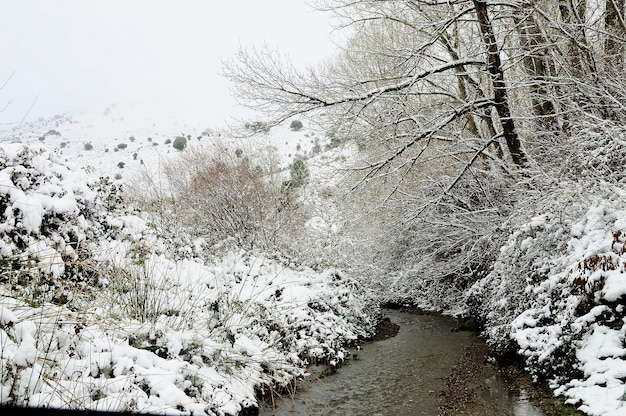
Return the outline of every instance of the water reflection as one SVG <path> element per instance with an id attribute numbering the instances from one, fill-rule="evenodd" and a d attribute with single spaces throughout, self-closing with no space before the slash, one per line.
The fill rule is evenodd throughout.
<path id="1" fill-rule="evenodd" d="M 531 403 L 527 392 L 523 388 L 518 391 L 509 389 L 500 377 L 496 376 L 492 376 L 484 382 L 488 389 L 485 393 L 489 400 L 499 404 L 499 406 L 503 411 L 502 416 L 544 416 L 545 413 Z"/>

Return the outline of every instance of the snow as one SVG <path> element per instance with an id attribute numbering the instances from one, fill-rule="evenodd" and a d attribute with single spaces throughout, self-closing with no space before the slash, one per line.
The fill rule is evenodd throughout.
<path id="1" fill-rule="evenodd" d="M 603 296 L 606 301 L 611 302 L 615 302 L 622 298 L 626 296 L 626 275 L 624 274 L 624 270 L 614 270 L 605 272 L 602 276 L 604 279 Z"/>
<path id="2" fill-rule="evenodd" d="M 66 403 L 65 391 L 82 398 L 81 407 L 103 410 L 123 410 L 119 402 L 137 396 L 132 409 L 149 412 L 183 413 L 210 408 L 209 414 L 236 414 L 243 406 L 256 404 L 254 387 L 262 384 L 287 383 L 293 378 L 305 376 L 306 362 L 328 356 L 342 359 L 344 344 L 364 334 L 357 324 L 350 323 L 339 313 L 350 313 L 358 317 L 363 305 L 356 301 L 345 303 L 347 290 L 329 283 L 330 272 L 318 273 L 308 270 L 290 270 L 270 260 L 239 253 L 234 253 L 210 266 L 188 261 L 177 264 L 177 282 L 189 279 L 194 285 L 182 289 L 187 297 L 194 292 L 205 302 L 179 312 L 191 318 L 176 330 L 167 316 L 151 326 L 128 320 L 115 324 L 47 304 L 43 306 L 48 317 L 39 317 L 39 321 L 25 320 L 23 316 L 38 317 L 38 311 L 10 298 L 0 299 L 0 303 L 13 306 L 2 308 L 4 322 L 18 322 L 3 332 L 2 365 L 12 369 L 7 378 L 24 379 L 27 371 L 40 363 L 50 363 L 52 367 L 43 369 L 43 374 L 54 374 L 58 388 L 52 383 L 31 386 L 22 393 L 35 404 Z M 180 298 L 160 293 L 165 311 L 173 305 L 182 306 Z M 171 261 L 156 255 L 151 261 L 164 266 Z M 80 393 L 87 388 L 99 385 L 97 393 Z M 236 272 L 244 273 L 239 284 L 232 282 Z M 212 290 L 205 284 L 199 286 L 197 279 L 212 283 Z M 284 288 L 280 299 L 274 296 L 277 288 Z M 338 311 L 333 313 L 317 311 L 316 303 L 319 308 Z M 171 268 L 155 268 L 155 274 Z M 110 313 L 119 313 L 111 304 Z M 92 324 L 77 325 L 81 320 Z"/>
<path id="3" fill-rule="evenodd" d="M 60 115 L 52 119 L 23 124 L 10 130 L 0 132 L 0 143 L 23 144 L 30 146 L 44 145 L 57 153 L 57 162 L 79 166 L 94 177 L 107 176 L 117 183 L 129 183 L 144 175 L 158 180 L 160 170 L 166 162 L 176 158 L 179 152 L 171 146 L 176 137 L 182 136 L 187 138 L 188 147 L 200 147 L 211 148 L 224 145 L 231 150 L 241 149 L 247 154 L 275 161 L 283 170 L 297 158 L 307 158 L 329 145 L 330 139 L 305 122 L 305 127 L 297 132 L 289 128 L 289 122 L 273 128 L 270 132 L 260 132 L 252 135 L 250 131 L 236 132 L 215 128 L 200 121 L 181 121 L 171 116 L 156 117 L 136 106 L 117 103 L 104 108 L 87 109 L 81 112 Z M 41 160 L 34 167 L 43 169 Z M 92 145 L 88 151 L 85 145 Z"/>
<path id="4" fill-rule="evenodd" d="M 3 306 L 0 306 L 0 324 L 4 327 L 8 326 L 12 326 L 17 322 L 17 318 L 15 314 L 11 311 Z"/>
<path id="5" fill-rule="evenodd" d="M 560 395 L 583 412 L 590 415 L 626 415 L 626 317 L 623 304 L 626 297 L 626 262 L 624 226 L 626 222 L 623 196 L 617 192 L 590 202 L 582 216 L 574 219 L 571 226 L 548 215 L 533 220 L 520 228 L 503 248 L 492 273 L 472 289 L 486 298 L 499 296 L 499 301 L 489 301 L 488 306 L 505 304 L 515 306 L 485 312 L 488 317 L 486 335 L 493 346 L 505 345 L 511 339 L 525 361 L 526 367 L 536 380 L 548 380 L 556 395 Z"/>
<path id="6" fill-rule="evenodd" d="M 217 255 L 203 255 L 204 241 L 179 238 L 188 245 L 173 248 L 180 240 L 168 241 L 159 235 L 148 215 L 111 203 L 118 195 L 116 184 L 99 178 L 119 174 L 118 161 L 126 162 L 125 172 L 141 168 L 141 160 L 152 169 L 166 156 L 176 158 L 177 150 L 157 151 L 151 143 L 181 133 L 183 125 L 170 129 L 152 124 L 142 133 L 125 129 L 136 121 L 126 123 L 112 113 L 92 117 L 87 124 L 68 117 L 9 133 L 0 147 L 0 207 L 4 207 L 0 229 L 0 261 L 14 268 L 6 274 L 12 285 L 0 285 L 0 402 L 54 407 L 178 414 L 235 415 L 244 408 L 256 406 L 256 389 L 281 387 L 308 376 L 307 366 L 318 361 L 341 362 L 346 357 L 345 346 L 372 332 L 377 308 L 353 278 L 334 268 L 311 268 L 259 252 L 250 252 L 224 245 Z M 298 153 L 309 153 L 318 140 L 312 131 L 293 132 L 283 127 L 271 136 L 271 146 L 280 147 L 280 165 L 286 167 Z M 194 134 L 191 146 L 198 146 L 215 135 L 201 135 L 195 127 L 183 126 Z M 326 233 L 328 228 L 337 229 L 331 218 L 326 218 L 317 232 Z M 128 144 L 123 150 L 103 152 L 117 142 Z M 266 135 L 248 146 L 264 146 Z M 223 138 L 233 146 L 241 146 L 239 139 Z M 131 181 L 127 174 L 114 182 Z M 84 150 L 85 143 L 91 142 L 94 150 Z M 45 135 L 53 127 L 59 134 Z"/>
<path id="7" fill-rule="evenodd" d="M 68 408 L 183 414 L 233 415 L 257 403 L 256 389 L 281 387 L 307 376 L 307 365 L 322 362 L 337 364 L 350 356 L 344 348 L 371 331 L 378 311 L 362 281 L 370 280 L 409 300 L 448 289 L 455 300 L 446 312 L 462 315 L 477 298 L 476 314 L 485 324 L 484 335 L 495 353 L 513 350 L 523 358 L 527 369 L 536 380 L 547 381 L 556 394 L 588 415 L 626 415 L 626 209 L 626 195 L 618 190 L 579 197 L 581 185 L 564 183 L 545 204 L 545 211 L 530 214 L 507 235 L 489 274 L 464 293 L 443 282 L 415 280 L 416 268 L 389 275 L 355 279 L 329 264 L 351 263 L 358 254 L 358 244 L 340 238 L 349 221 L 340 212 L 336 198 L 340 183 L 358 151 L 353 143 L 331 148 L 328 138 L 308 126 L 297 132 L 285 126 L 241 137 L 200 125 L 181 124 L 173 120 L 144 120 L 120 106 L 103 112 L 64 116 L 0 134 L 0 256 L 8 284 L 0 285 L 0 402 Z M 157 219 L 132 207 L 114 203 L 120 195 L 119 185 L 141 187 L 146 176 L 166 190 L 160 175 L 163 165 L 181 154 L 165 141 L 187 136 L 190 149 L 240 149 L 253 160 L 275 164 L 279 180 L 287 179 L 289 165 L 297 158 L 305 158 L 310 175 L 308 185 L 300 190 L 297 201 L 307 206 L 306 238 L 316 256 L 296 261 L 269 253 L 242 250 L 225 241 L 207 249 L 207 238 L 160 234 Z M 437 305 L 435 298 L 427 306 Z"/>

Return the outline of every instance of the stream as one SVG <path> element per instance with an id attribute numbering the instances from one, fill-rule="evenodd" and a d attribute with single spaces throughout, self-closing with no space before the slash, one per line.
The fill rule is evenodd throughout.
<path id="1" fill-rule="evenodd" d="M 270 416 L 296 415 L 387 416 L 439 415 L 438 394 L 444 387 L 444 379 L 458 360 L 463 348 L 475 339 L 472 332 L 453 332 L 457 324 L 454 320 L 445 317 L 419 315 L 390 310 L 386 310 L 384 314 L 401 327 L 398 335 L 390 339 L 364 344 L 358 354 L 358 359 L 353 359 L 331 376 L 318 379 L 313 377 L 292 396 L 286 394 L 273 405 L 263 405 L 259 415 Z M 483 381 L 486 386 L 484 396 L 498 412 L 498 416 L 544 416 L 543 412 L 529 402 L 524 391 L 511 391 L 497 375 Z"/>

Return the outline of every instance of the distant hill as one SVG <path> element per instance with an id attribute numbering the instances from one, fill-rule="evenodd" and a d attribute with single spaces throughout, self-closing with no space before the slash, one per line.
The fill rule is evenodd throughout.
<path id="1" fill-rule="evenodd" d="M 305 124 L 298 130 L 291 128 L 289 122 L 271 129 L 256 129 L 262 122 L 249 123 L 246 128 L 242 126 L 238 133 L 224 128 L 217 129 L 200 121 L 192 122 L 178 120 L 173 117 L 154 114 L 133 106 L 112 105 L 104 108 L 61 115 L 26 123 L 0 132 L 0 143 L 42 144 L 58 152 L 64 161 L 83 167 L 90 173 L 100 176 L 108 176 L 113 180 L 122 183 L 129 179 L 133 170 L 146 169 L 154 173 L 162 163 L 178 153 L 173 144 L 177 137 L 184 137 L 187 148 L 220 144 L 247 152 L 254 153 L 261 149 L 274 149 L 280 169 L 285 169 L 297 158 L 305 159 L 329 147 L 329 139 L 323 133 Z"/>

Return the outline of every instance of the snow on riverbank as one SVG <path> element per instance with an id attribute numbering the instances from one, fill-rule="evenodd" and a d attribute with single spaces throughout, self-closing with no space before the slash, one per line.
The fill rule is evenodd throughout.
<path id="1" fill-rule="evenodd" d="M 320 361 L 335 366 L 346 357 L 344 346 L 373 331 L 375 310 L 354 280 L 335 269 L 316 271 L 264 255 L 223 247 L 220 256 L 202 257 L 192 245 L 171 254 L 171 242 L 162 241 L 147 220 L 128 210 L 117 208 L 118 195 L 114 186 L 88 179 L 82 172 L 65 167 L 54 154 L 39 146 L 3 145 L 0 161 L 0 198 L 2 220 L 0 262 L 0 404 L 184 414 L 236 414 L 245 408 L 256 406 L 256 394 L 265 387 L 286 386 L 296 378 L 305 377 L 307 364 Z"/>
<path id="2" fill-rule="evenodd" d="M 610 195 L 599 198 L 589 205 L 582 217 L 558 214 L 549 214 L 538 216 L 515 232 L 503 248 L 491 274 L 473 287 L 471 297 L 483 299 L 482 315 L 486 323 L 486 334 L 491 345 L 501 353 L 514 350 L 524 358 L 528 370 L 538 380 L 547 380 L 554 391 L 585 413 L 591 415 L 623 415 L 626 411 L 626 307 L 626 213 L 623 209 L 625 198 L 619 191 L 612 191 Z M 575 194 L 569 194 L 569 199 L 576 198 Z"/>
<path id="3" fill-rule="evenodd" d="M 46 303 L 36 308 L 8 296 L 0 297 L 2 326 L 0 331 L 2 375 L 0 402 L 43 406 L 105 410 L 180 413 L 207 412 L 211 414 L 235 414 L 244 408 L 256 405 L 255 389 L 264 386 L 284 386 L 297 377 L 305 377 L 305 365 L 318 359 L 337 364 L 345 355 L 343 346 L 365 332 L 370 322 L 363 310 L 366 305 L 352 294 L 347 279 L 335 271 L 316 273 L 310 270 L 291 270 L 270 259 L 233 252 L 210 267 L 188 261 L 171 262 L 162 256 L 151 256 L 143 267 L 149 268 L 155 273 L 133 283 L 153 286 L 145 291 L 144 306 L 130 302 L 124 293 L 110 292 L 104 288 L 88 313 L 76 312 Z M 122 317 L 145 307 L 155 320 L 143 322 Z"/>

